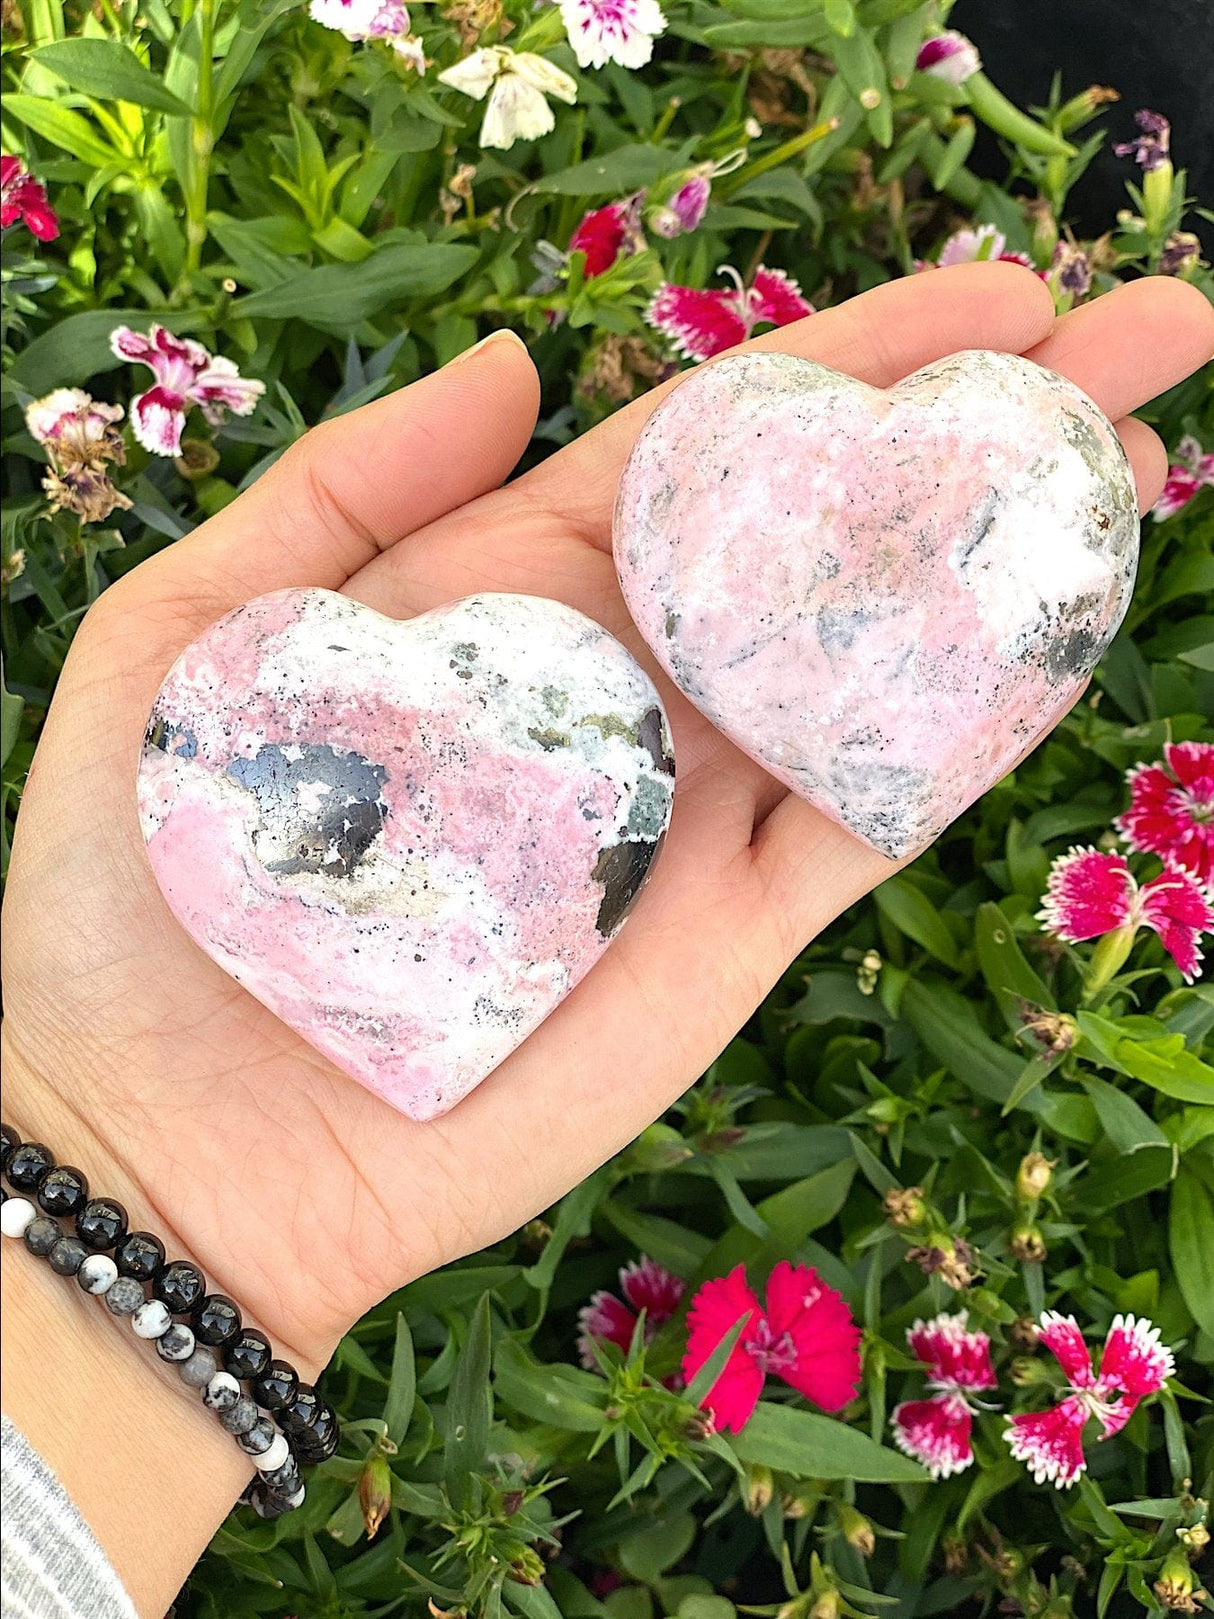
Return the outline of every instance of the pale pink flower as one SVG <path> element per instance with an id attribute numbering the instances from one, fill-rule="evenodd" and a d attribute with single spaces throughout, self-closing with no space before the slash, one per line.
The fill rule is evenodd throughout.
<path id="1" fill-rule="evenodd" d="M 674 239 L 681 235 L 693 232 L 703 220 L 711 194 L 711 170 L 701 169 L 691 175 L 670 198 L 667 203 L 656 208 L 650 216 L 650 222 L 656 233 L 666 239 Z"/>
<path id="2" fill-rule="evenodd" d="M 665 30 L 667 20 L 656 0 L 560 0 L 560 12 L 578 65 L 583 68 L 600 68 L 611 62 L 634 69 L 644 66 L 651 59 L 654 39 Z"/>
<path id="3" fill-rule="evenodd" d="M 1014 262 L 1030 268 L 1032 262 L 1026 254 L 1006 251 L 1006 237 L 992 224 L 982 224 L 973 229 L 962 229 L 955 232 L 946 240 L 938 256 L 937 267 L 943 267 L 974 262 L 1000 261 Z"/>
<path id="4" fill-rule="evenodd" d="M 1072 1486 L 1086 1468 L 1082 1434 L 1090 1418 L 1097 1421 L 1105 1438 L 1122 1430 L 1141 1400 L 1160 1391 L 1175 1371 L 1173 1352 L 1161 1344 L 1159 1331 L 1147 1319 L 1116 1315 L 1102 1350 L 1099 1372 L 1094 1371 L 1090 1353 L 1075 1318 L 1047 1311 L 1040 1319 L 1039 1339 L 1058 1359 L 1069 1385 L 1066 1395 L 1047 1411 L 1010 1416 L 1004 1436 L 1014 1457 L 1027 1463 L 1037 1484 L 1050 1480 L 1059 1489 Z"/>
<path id="5" fill-rule="evenodd" d="M 768 1279 L 765 1311 L 747 1284 L 744 1267 L 739 1265 L 725 1277 L 704 1282 L 692 1301 L 688 1317 L 688 1344 L 683 1363 L 684 1380 L 690 1384 L 737 1321 L 745 1316 L 746 1323 L 717 1380 L 699 1403 L 711 1413 L 716 1429 L 739 1432 L 755 1411 L 767 1373 L 774 1373 L 825 1411 L 838 1411 L 855 1397 L 861 1373 L 861 1333 L 841 1295 L 822 1282 L 815 1269 L 779 1261 Z"/>
<path id="6" fill-rule="evenodd" d="M 1196 977 L 1203 955 L 1199 942 L 1204 933 L 1214 932 L 1214 907 L 1197 882 L 1186 871 L 1170 870 L 1140 886 L 1122 855 L 1075 847 L 1052 863 L 1044 904 L 1037 916 L 1051 934 L 1072 944 L 1124 929 L 1132 936 L 1143 925 L 1156 933 L 1188 982 Z"/>
<path id="7" fill-rule="evenodd" d="M 954 86 L 959 86 L 981 69 L 982 64 L 977 48 L 965 35 L 953 30 L 949 30 L 925 40 L 917 55 L 915 66 L 918 71 L 941 79 Z"/>
<path id="8" fill-rule="evenodd" d="M 813 306 L 803 296 L 797 283 L 784 272 L 760 266 L 749 289 L 744 286 L 738 272 L 728 265 L 719 271 L 735 283 L 730 289 L 698 289 L 665 283 L 657 290 L 646 312 L 646 321 L 670 339 L 677 351 L 692 360 L 705 360 L 748 339 L 756 327 L 762 324 L 783 326 L 813 313 Z"/>
<path id="9" fill-rule="evenodd" d="M 1185 871 L 1206 888 L 1214 887 L 1214 744 L 1191 742 L 1164 745 L 1164 762 L 1138 766 L 1127 774 L 1131 800 L 1129 807 L 1114 823 L 1133 851 L 1158 854 L 1167 865 Z"/>
<path id="10" fill-rule="evenodd" d="M 579 1313 L 579 1352 L 583 1366 L 593 1370 L 600 1364 L 593 1350 L 596 1343 L 612 1343 L 627 1355 L 641 1312 L 645 1315 L 644 1342 L 650 1342 L 659 1328 L 676 1313 L 684 1291 L 683 1281 L 646 1255 L 619 1271 L 619 1285 L 625 1298 L 621 1299 L 606 1290 L 597 1291 Z"/>
<path id="11" fill-rule="evenodd" d="M 132 401 L 130 419 L 137 441 L 151 453 L 168 457 L 177 456 L 188 410 L 196 404 L 212 427 L 222 425 L 228 411 L 241 417 L 252 413 L 266 386 L 260 380 L 241 377 L 235 364 L 227 358 L 214 356 L 197 341 L 177 337 L 156 323 L 146 335 L 123 325 L 111 332 L 111 349 L 120 358 L 147 366 L 154 373 L 155 385 Z"/>
<path id="12" fill-rule="evenodd" d="M 1152 508 L 1152 516 L 1158 521 L 1166 520 L 1184 509 L 1203 487 L 1214 487 L 1214 452 L 1203 454 L 1201 444 L 1194 438 L 1186 435 L 1177 446 L 1177 461 L 1169 466 L 1167 479 L 1162 493 Z"/>
<path id="13" fill-rule="evenodd" d="M 99 461 L 124 461 L 124 451 L 121 436 L 115 426 L 124 416 L 123 406 L 95 400 L 83 390 L 76 388 L 59 388 L 26 407 L 25 416 L 28 429 L 36 441 L 53 452 L 60 463 L 72 462 L 83 464 Z"/>
<path id="14" fill-rule="evenodd" d="M 395 39 L 409 32 L 410 22 L 407 10 L 401 0 L 310 0 L 309 15 L 322 26 L 341 33 L 348 39 L 355 42 L 376 38 Z"/>
<path id="15" fill-rule="evenodd" d="M 929 1322 L 917 1321 L 907 1332 L 907 1344 L 929 1372 L 927 1388 L 939 1391 L 928 1398 L 900 1403 L 891 1418 L 896 1446 L 926 1466 L 934 1478 L 948 1477 L 969 1467 L 974 1459 L 971 1437 L 973 1408 L 983 1405 L 972 1398 L 977 1391 L 995 1389 L 997 1382 L 990 1358 L 990 1339 L 985 1333 L 968 1331 L 968 1313 L 963 1310 L 954 1314 L 942 1313 Z"/>

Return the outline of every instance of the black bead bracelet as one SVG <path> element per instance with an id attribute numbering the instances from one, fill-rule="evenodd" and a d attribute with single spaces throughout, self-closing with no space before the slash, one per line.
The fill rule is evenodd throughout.
<path id="1" fill-rule="evenodd" d="M 207 1292 L 204 1272 L 188 1259 L 168 1259 L 164 1245 L 152 1232 L 129 1231 L 126 1209 L 114 1199 L 90 1195 L 87 1177 L 76 1167 L 57 1165 L 49 1147 L 24 1141 L 11 1126 L 0 1124 L 0 1167 L 15 1197 L 0 1190 L 0 1228 L 65 1277 L 74 1276 L 83 1291 L 102 1296 L 112 1315 L 129 1317 L 135 1334 L 154 1342 L 159 1358 L 176 1365 L 181 1381 L 196 1392 L 258 1469 L 243 1498 L 263 1517 L 272 1518 L 299 1507 L 305 1497 L 300 1465 L 316 1465 L 334 1455 L 341 1435 L 336 1414 L 286 1360 L 275 1357 L 271 1341 L 260 1331 L 244 1326 L 238 1305 L 225 1295 Z M 75 1234 L 63 1232 L 59 1220 L 71 1220 Z"/>

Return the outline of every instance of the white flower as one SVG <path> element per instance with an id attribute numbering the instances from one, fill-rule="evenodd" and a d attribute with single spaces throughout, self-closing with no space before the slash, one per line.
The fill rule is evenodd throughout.
<path id="1" fill-rule="evenodd" d="M 479 138 L 481 148 L 509 149 L 518 139 L 532 140 L 553 130 L 556 121 L 545 97 L 554 96 L 570 105 L 576 101 L 577 84 L 570 76 L 539 55 L 494 46 L 479 49 L 438 75 L 439 81 L 478 100 L 489 96 Z"/>
<path id="2" fill-rule="evenodd" d="M 610 60 L 632 70 L 644 66 L 652 56 L 654 38 L 666 29 L 666 18 L 656 0 L 560 0 L 560 10 L 571 46 L 580 67 L 602 68 Z"/>
<path id="3" fill-rule="evenodd" d="M 393 38 L 407 33 L 410 25 L 407 11 L 401 0 L 310 0 L 309 13 L 312 19 L 356 42 L 374 38 Z"/>
<path id="4" fill-rule="evenodd" d="M 412 67 L 419 75 L 425 73 L 426 63 L 422 41 L 418 36 L 406 34 L 391 41 L 391 48 L 406 66 Z"/>

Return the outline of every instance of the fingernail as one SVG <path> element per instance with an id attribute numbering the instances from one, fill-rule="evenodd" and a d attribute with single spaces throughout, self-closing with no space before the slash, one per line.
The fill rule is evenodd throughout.
<path id="1" fill-rule="evenodd" d="M 447 365 L 454 365 L 465 362 L 480 354 L 493 344 L 510 343 L 527 352 L 525 343 L 511 328 L 501 328 L 491 333 L 449 361 Z"/>

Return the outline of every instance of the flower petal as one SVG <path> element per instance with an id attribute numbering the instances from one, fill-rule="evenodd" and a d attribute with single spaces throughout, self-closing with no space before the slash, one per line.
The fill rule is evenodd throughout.
<path id="1" fill-rule="evenodd" d="M 944 244 L 937 261 L 939 268 L 964 263 L 998 260 L 1005 250 L 1006 238 L 993 224 L 983 224 L 974 229 L 962 229 L 952 234 Z"/>
<path id="2" fill-rule="evenodd" d="M 1159 764 L 1141 765 L 1127 773 L 1131 805 L 1114 823 L 1132 850 L 1157 854 L 1168 864 L 1189 872 L 1201 885 L 1214 883 L 1214 745 L 1197 743 L 1167 744 L 1164 751 L 1168 769 Z"/>
<path id="3" fill-rule="evenodd" d="M 1064 1317 L 1057 1312 L 1047 1311 L 1041 1316 L 1038 1330 L 1040 1341 L 1054 1354 L 1072 1387 L 1076 1389 L 1089 1390 L 1096 1387 L 1090 1353 L 1079 1327 L 1073 1316 Z"/>
<path id="4" fill-rule="evenodd" d="M 748 328 L 737 307 L 738 297 L 733 291 L 695 289 L 664 282 L 655 293 L 645 314 L 646 321 L 670 339 L 677 353 L 696 361 L 710 358 L 744 341 L 748 335 Z"/>
<path id="5" fill-rule="evenodd" d="M 824 1410 L 837 1411 L 854 1399 L 860 1382 L 861 1366 L 860 1346 L 862 1335 L 843 1296 L 823 1282 L 813 1268 L 780 1261 L 773 1269 L 767 1287 L 767 1320 L 775 1338 L 787 1333 L 795 1350 L 795 1362 L 778 1370 L 782 1378 Z"/>
<path id="6" fill-rule="evenodd" d="M 1124 857 L 1094 849 L 1075 848 L 1055 860 L 1050 870 L 1047 893 L 1038 917 L 1050 932 L 1070 943 L 1080 942 L 1111 931 L 1127 922 L 1130 917 L 1136 885 Z"/>
<path id="7" fill-rule="evenodd" d="M 903 1402 L 895 1408 L 891 1420 L 895 1443 L 900 1450 L 922 1463 L 935 1479 L 946 1478 L 969 1467 L 974 1459 L 971 1440 L 972 1416 L 963 1398 L 952 1394 L 941 1394 L 922 1400 Z"/>
<path id="8" fill-rule="evenodd" d="M 635 70 L 648 63 L 652 55 L 654 38 L 665 30 L 666 18 L 656 0 L 560 0 L 560 8 L 568 39 L 581 68 L 601 68 L 611 61 Z"/>
<path id="9" fill-rule="evenodd" d="M 598 1369 L 599 1363 L 593 1352 L 592 1341 L 615 1344 L 625 1355 L 630 1348 L 638 1317 L 620 1300 L 604 1289 L 595 1293 L 578 1314 L 579 1330 L 578 1345 L 582 1366 L 592 1370 Z"/>
<path id="10" fill-rule="evenodd" d="M 504 47 L 486 47 L 478 50 L 436 75 L 438 82 L 460 91 L 477 100 L 484 98 L 500 72 L 507 53 Z"/>
<path id="11" fill-rule="evenodd" d="M 532 140 L 550 132 L 555 126 L 555 117 L 543 94 L 519 75 L 511 72 L 502 74 L 497 80 L 489 97 L 479 137 L 479 144 L 486 149 L 509 149 L 518 140 Z"/>
<path id="12" fill-rule="evenodd" d="M 968 1311 L 962 1310 L 955 1313 L 942 1313 L 928 1322 L 917 1320 L 906 1334 L 908 1346 L 929 1371 L 929 1385 L 946 1389 L 986 1390 L 998 1386 L 990 1357 L 990 1339 L 985 1333 L 968 1331 Z"/>
<path id="13" fill-rule="evenodd" d="M 1098 1383 L 1104 1389 L 1116 1389 L 1137 1399 L 1159 1392 L 1176 1370 L 1173 1352 L 1160 1342 L 1160 1330 L 1148 1320 L 1130 1315 L 1114 1317 L 1101 1357 Z"/>
<path id="14" fill-rule="evenodd" d="M 157 385 L 132 401 L 130 416 L 131 424 L 137 441 L 152 454 L 173 458 L 179 453 L 181 437 L 186 421 L 186 401 L 182 396 Z"/>
<path id="15" fill-rule="evenodd" d="M 510 53 L 503 70 L 517 75 L 536 90 L 546 96 L 552 96 L 569 104 L 575 104 L 577 95 L 577 81 L 545 57 L 530 52 Z"/>
<path id="16" fill-rule="evenodd" d="M 1214 908 L 1201 888 L 1186 871 L 1171 870 L 1145 884 L 1141 891 L 1141 914 L 1143 923 L 1157 933 L 1164 947 L 1173 958 L 1186 982 L 1195 979 L 1203 959 L 1200 938 L 1204 933 L 1214 933 Z"/>
<path id="17" fill-rule="evenodd" d="M 719 1377 L 701 1401 L 701 1407 L 712 1411 L 718 1429 L 738 1432 L 752 1414 L 764 1384 L 764 1371 L 744 1347 L 747 1335 L 763 1317 L 757 1299 L 746 1283 L 744 1266 L 739 1265 L 725 1277 L 704 1282 L 694 1297 L 688 1315 L 688 1343 L 682 1365 L 684 1382 L 691 1383 L 735 1323 L 745 1315 L 746 1324 Z"/>
<path id="18" fill-rule="evenodd" d="M 781 270 L 760 266 L 754 274 L 750 296 L 754 324 L 769 323 L 781 327 L 814 313 L 814 307 L 803 295 L 797 281 Z"/>
<path id="19" fill-rule="evenodd" d="M 1082 1435 L 1087 1417 L 1086 1405 L 1078 1396 L 1071 1395 L 1047 1411 L 1010 1416 L 1004 1435 L 1014 1457 L 1027 1463 L 1037 1484 L 1052 1480 L 1059 1489 L 1073 1485 L 1087 1466 L 1082 1445 Z"/>
<path id="20" fill-rule="evenodd" d="M 619 1274 L 621 1287 L 626 1299 L 638 1312 L 644 1309 L 649 1327 L 655 1327 L 670 1319 L 679 1307 L 684 1291 L 684 1281 L 647 1256 L 643 1256 L 638 1260 L 622 1268 Z"/>
<path id="21" fill-rule="evenodd" d="M 265 384 L 258 379 L 242 377 L 233 361 L 224 357 L 215 357 L 196 379 L 189 391 L 189 397 L 201 406 L 208 421 L 215 425 L 222 422 L 225 409 L 238 417 L 251 414 L 265 390 Z"/>
<path id="22" fill-rule="evenodd" d="M 962 84 L 982 67 L 981 60 L 975 45 L 964 35 L 952 29 L 925 40 L 920 48 L 915 63 L 916 70 L 938 78 L 954 86 Z"/>

